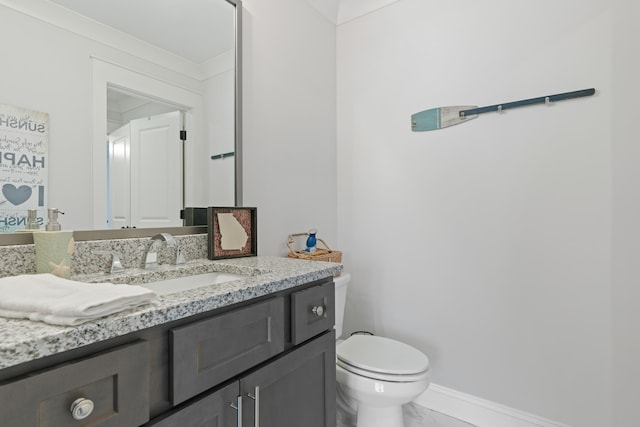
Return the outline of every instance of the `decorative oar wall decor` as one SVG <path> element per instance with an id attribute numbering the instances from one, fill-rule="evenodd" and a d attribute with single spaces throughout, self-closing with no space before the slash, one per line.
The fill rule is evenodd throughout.
<path id="1" fill-rule="evenodd" d="M 517 101 L 483 107 L 471 106 L 452 106 L 435 108 L 419 112 L 412 115 L 411 120 L 412 131 L 429 131 L 451 126 L 465 122 L 475 118 L 480 114 L 491 112 L 500 112 L 510 108 L 525 106 L 536 104 L 547 103 L 576 98 L 590 96 L 596 92 L 594 88 L 582 90 Z"/>

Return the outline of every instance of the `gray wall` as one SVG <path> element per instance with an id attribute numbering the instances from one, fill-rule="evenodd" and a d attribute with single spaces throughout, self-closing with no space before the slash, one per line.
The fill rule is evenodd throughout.
<path id="1" fill-rule="evenodd" d="M 640 338 L 638 332 L 640 313 L 638 306 L 640 299 L 640 271 L 639 267 L 640 251 L 640 200 L 638 188 L 640 181 L 640 145 L 638 141 L 637 119 L 640 69 L 640 45 L 636 23 L 640 20 L 640 4 L 628 0 L 616 0 L 615 4 L 613 61 L 614 66 L 613 83 L 613 102 L 609 112 L 613 118 L 613 230 L 613 273 L 612 277 L 613 341 L 613 421 L 610 426 L 640 426 L 640 410 L 638 412 L 640 372 Z"/>
<path id="2" fill-rule="evenodd" d="M 628 138 L 633 125 L 617 130 L 617 111 L 631 107 L 631 93 L 622 101 L 614 98 L 634 73 L 623 76 L 612 56 L 614 35 L 627 38 L 625 52 L 635 52 L 631 26 L 616 30 L 616 24 L 626 22 L 628 10 L 604 0 L 515 2 L 506 0 L 435 2 L 403 0 L 338 27 L 338 235 L 353 281 L 347 303 L 346 330 L 366 329 L 411 343 L 427 353 L 433 365 L 433 383 L 576 427 L 611 426 L 612 355 L 618 362 L 626 345 L 638 346 L 629 335 L 617 337 L 612 351 L 612 297 L 620 333 L 629 321 L 639 320 L 630 310 L 631 282 L 638 277 L 627 262 L 619 266 L 620 282 L 612 281 L 612 256 L 627 254 L 626 247 L 612 244 L 612 224 L 621 215 L 626 221 L 616 234 L 625 245 L 637 242 L 633 215 L 622 211 L 624 202 L 634 194 L 630 184 L 639 182 L 628 156 L 638 157 Z M 410 132 L 410 114 L 443 105 L 491 104 L 591 87 L 598 88 L 598 96 L 546 106 L 542 105 L 482 116 L 461 126 L 424 133 Z M 611 160 L 613 142 L 619 150 Z"/>
<path id="3" fill-rule="evenodd" d="M 329 244 L 336 244 L 336 99 L 336 28 L 305 2 L 297 0 L 244 0 L 244 184 L 244 205 L 258 207 L 258 253 L 264 255 L 283 255 L 287 253 L 286 243 L 288 234 L 317 227 L 319 236 Z"/>

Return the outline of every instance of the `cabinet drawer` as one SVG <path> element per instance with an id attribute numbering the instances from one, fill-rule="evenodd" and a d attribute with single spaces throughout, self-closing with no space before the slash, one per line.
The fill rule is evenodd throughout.
<path id="1" fill-rule="evenodd" d="M 335 323 L 335 290 L 333 282 L 292 293 L 291 298 L 291 335 L 292 343 L 296 345 L 332 328 Z"/>
<path id="2" fill-rule="evenodd" d="M 275 298 L 175 329 L 170 330 L 171 377 L 171 398 L 174 405 L 184 401 L 230 378 L 283 351 L 284 347 L 284 298 Z"/>
<path id="3" fill-rule="evenodd" d="M 146 341 L 138 342 L 55 367 L 0 385 L 0 424 L 4 427 L 36 427 L 95 426 L 106 427 L 137 426 L 149 420 L 149 394 L 148 345 Z M 92 412 L 80 422 L 73 418 L 71 411 L 72 404 L 80 398 L 89 399 L 94 405 Z"/>

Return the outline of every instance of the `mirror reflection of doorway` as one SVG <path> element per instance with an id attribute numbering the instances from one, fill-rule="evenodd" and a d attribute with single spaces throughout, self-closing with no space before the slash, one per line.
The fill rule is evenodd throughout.
<path id="1" fill-rule="evenodd" d="M 180 211 L 183 206 L 183 142 L 180 138 L 180 131 L 184 129 L 184 113 L 175 106 L 159 102 L 117 89 L 109 88 L 108 98 L 107 197 L 106 227 L 111 229 L 120 228 L 140 228 L 181 226 Z"/>

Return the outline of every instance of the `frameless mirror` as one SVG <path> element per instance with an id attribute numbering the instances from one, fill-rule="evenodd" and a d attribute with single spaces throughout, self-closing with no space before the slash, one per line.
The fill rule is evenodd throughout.
<path id="1" fill-rule="evenodd" d="M 0 0 L 0 37 L 11 42 L 4 52 L 0 104 L 48 114 L 48 134 L 42 170 L 49 177 L 39 194 L 38 217 L 41 224 L 46 221 L 46 208 L 58 208 L 66 213 L 59 220 L 66 229 L 85 230 L 154 227 L 171 227 L 183 225 L 178 213 L 184 206 L 241 206 L 241 95 L 240 68 L 241 0 L 65 0 Z M 0 199 L 0 209 L 14 207 L 17 229 L 24 228 L 27 204 L 11 206 L 18 198 Z M 0 152 L 5 151 L 0 134 Z M 24 186 L 13 184 L 17 191 Z"/>

